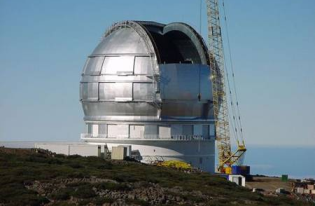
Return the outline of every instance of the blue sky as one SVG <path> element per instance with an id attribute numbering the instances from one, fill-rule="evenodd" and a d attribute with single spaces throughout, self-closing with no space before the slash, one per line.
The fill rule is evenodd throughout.
<path id="1" fill-rule="evenodd" d="M 0 0 L 0 116 L 0 140 L 67 140 L 74 141 L 79 140 L 80 133 L 84 130 L 83 113 L 79 99 L 79 89 L 80 73 L 87 57 L 97 45 L 105 30 L 114 22 L 124 20 L 149 20 L 167 23 L 179 21 L 187 23 L 199 31 L 199 0 L 161 0 L 157 1 L 139 0 L 118 0 L 112 1 L 96 0 L 92 1 L 74 0 L 28 0 Z M 226 6 L 231 46 L 245 137 L 248 144 L 255 145 L 315 146 L 315 4 L 315 0 L 272 0 L 258 1 L 246 0 L 238 1 L 226 0 Z M 206 38 L 206 11 L 203 7 L 201 34 Z"/>

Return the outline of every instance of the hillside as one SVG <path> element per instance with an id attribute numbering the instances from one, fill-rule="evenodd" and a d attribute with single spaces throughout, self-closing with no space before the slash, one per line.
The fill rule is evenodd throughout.
<path id="1" fill-rule="evenodd" d="M 266 197 L 257 193 L 253 193 L 248 189 L 237 186 L 233 183 L 227 181 L 223 178 L 205 173 L 196 173 L 190 174 L 173 169 L 147 165 L 135 162 L 119 161 L 110 161 L 95 157 L 66 156 L 36 152 L 32 150 L 12 149 L 0 148 L 0 205 L 223 205 L 309 205 L 306 203 L 297 201 L 283 197 Z"/>

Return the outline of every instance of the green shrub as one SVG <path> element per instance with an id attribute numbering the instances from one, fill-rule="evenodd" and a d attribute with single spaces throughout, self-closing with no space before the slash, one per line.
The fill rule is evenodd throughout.
<path id="1" fill-rule="evenodd" d="M 79 163 L 75 162 L 70 162 L 68 165 L 73 168 L 75 169 L 82 168 L 84 167 Z"/>
<path id="2" fill-rule="evenodd" d="M 94 187 L 98 190 L 125 191 L 131 190 L 133 183 L 140 181 L 139 188 L 145 189 L 154 183 L 158 183 L 160 186 L 170 188 L 179 186 L 185 191 L 200 191 L 203 195 L 207 195 L 213 197 L 212 201 L 206 202 L 197 196 L 191 194 L 183 198 L 187 200 L 191 200 L 196 203 L 202 202 L 206 205 L 216 205 L 220 206 L 235 205 L 243 205 L 246 203 L 252 205 L 312 205 L 311 203 L 301 202 L 290 199 L 286 197 L 266 197 L 259 194 L 252 193 L 247 189 L 237 186 L 223 178 L 205 173 L 188 174 L 169 168 L 165 168 L 140 164 L 141 163 L 107 161 L 98 157 L 83 157 L 76 155 L 68 157 L 61 155 L 50 156 L 46 154 L 41 154 L 23 150 L 20 154 L 8 153 L 2 153 L 0 147 L 0 203 L 7 205 L 43 205 L 48 203 L 48 199 L 39 195 L 35 191 L 29 190 L 24 186 L 31 186 L 35 180 L 43 182 L 51 182 L 52 179 L 77 178 L 87 178 L 93 176 L 98 178 L 115 180 L 119 183 L 108 182 L 96 183 L 92 184 L 83 182 L 69 184 L 64 188 L 60 188 L 49 196 L 49 198 L 55 200 L 54 205 L 69 205 L 67 202 L 71 196 L 80 199 L 80 204 L 83 205 L 90 203 L 101 205 L 105 203 L 112 203 L 116 200 L 109 199 L 104 197 L 98 197 L 93 189 Z M 148 202 L 129 199 L 125 201 L 129 204 L 146 205 Z M 18 149 L 11 152 L 19 152 Z M 174 196 L 180 196 L 180 194 L 174 194 Z"/>
<path id="3" fill-rule="evenodd" d="M 82 158 L 82 156 L 78 155 L 70 155 L 66 157 L 69 159 L 77 159 Z"/>
<path id="4" fill-rule="evenodd" d="M 89 156 L 85 158 L 87 159 L 86 160 L 89 162 L 95 162 L 93 163 L 98 162 L 107 162 L 102 158 L 94 156 Z"/>
<path id="5" fill-rule="evenodd" d="M 51 158 L 46 162 L 49 164 L 57 164 L 58 165 L 63 164 L 63 161 L 59 160 L 61 159 L 55 158 Z"/>
<path id="6" fill-rule="evenodd" d="M 103 170 L 108 169 L 112 169 L 112 165 L 111 164 L 103 163 L 96 163 L 93 167 L 97 169 Z"/>
<path id="7" fill-rule="evenodd" d="M 73 173 L 69 173 L 65 176 L 68 178 L 87 178 L 91 175 L 88 174 L 84 174 L 80 172 L 71 172 Z"/>
<path id="8" fill-rule="evenodd" d="M 192 195 L 180 195 L 180 198 L 181 196 L 184 200 L 188 200 L 193 201 L 199 203 L 204 201 L 205 200 L 201 197 L 196 196 Z"/>
<path id="9" fill-rule="evenodd" d="M 61 159 L 65 159 L 67 156 L 63 154 L 55 154 L 54 157 L 57 158 Z"/>
<path id="10" fill-rule="evenodd" d="M 47 163 L 48 161 L 48 160 L 44 155 L 38 154 L 31 154 L 27 159 L 26 157 L 26 161 L 40 163 Z"/>

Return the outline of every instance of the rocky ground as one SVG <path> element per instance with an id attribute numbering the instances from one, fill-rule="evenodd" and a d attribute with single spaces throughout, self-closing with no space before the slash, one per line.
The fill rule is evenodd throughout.
<path id="1" fill-rule="evenodd" d="M 26 185 L 26 188 L 30 190 L 35 191 L 40 195 L 46 197 L 52 197 L 51 202 L 45 205 L 53 205 L 61 200 L 68 200 L 68 203 L 78 204 L 82 198 L 103 197 L 103 205 L 163 205 L 165 204 L 194 205 L 197 199 L 204 202 L 209 201 L 214 198 L 212 197 L 204 195 L 199 191 L 191 191 L 189 192 L 180 187 L 168 188 L 162 188 L 159 184 L 143 182 L 139 182 L 126 184 L 122 188 L 119 182 L 108 179 L 101 179 L 93 177 L 89 178 L 84 178 L 80 179 L 76 178 L 70 179 L 57 179 L 47 182 L 35 181 Z M 88 190 L 91 189 L 90 192 L 83 194 L 83 192 Z M 196 205 L 206 205 L 201 202 Z M 82 194 L 78 194 L 81 189 Z M 91 205 L 98 204 L 96 203 L 91 203 Z M 190 199 L 186 197 L 195 197 Z"/>
<path id="2" fill-rule="evenodd" d="M 221 177 L 200 172 L 189 174 L 185 172 L 173 169 L 147 165 L 135 162 L 119 161 L 109 161 L 94 157 L 66 156 L 47 153 L 37 152 L 33 150 L 24 150 L 0 148 L 0 205 L 105 205 L 111 206 L 130 205 L 312 205 L 309 203 L 298 201 L 289 198 L 285 196 L 267 197 L 258 193 L 253 193 L 248 189 L 236 185 Z"/>

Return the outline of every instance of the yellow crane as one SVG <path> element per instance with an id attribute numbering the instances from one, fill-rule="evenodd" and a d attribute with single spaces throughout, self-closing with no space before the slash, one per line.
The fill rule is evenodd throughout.
<path id="1" fill-rule="evenodd" d="M 246 149 L 243 137 L 240 141 L 237 135 L 237 128 L 235 128 L 236 135 L 237 151 L 232 152 L 231 148 L 230 131 L 229 114 L 228 101 L 225 82 L 227 81 L 229 87 L 229 80 L 225 68 L 223 44 L 221 30 L 219 7 L 219 0 L 206 0 L 207 6 L 208 30 L 209 50 L 210 60 L 211 78 L 212 82 L 213 104 L 214 115 L 215 123 L 219 165 L 218 166 L 218 171 L 222 173 L 231 173 L 231 166 L 235 164 L 244 156 Z M 233 116 L 233 120 L 240 120 L 240 116 L 237 117 Z M 234 106 L 231 100 L 231 107 Z M 232 95 L 230 88 L 229 94 Z M 242 132 L 242 127 L 239 131 Z M 234 78 L 234 71 L 233 76 Z"/>

